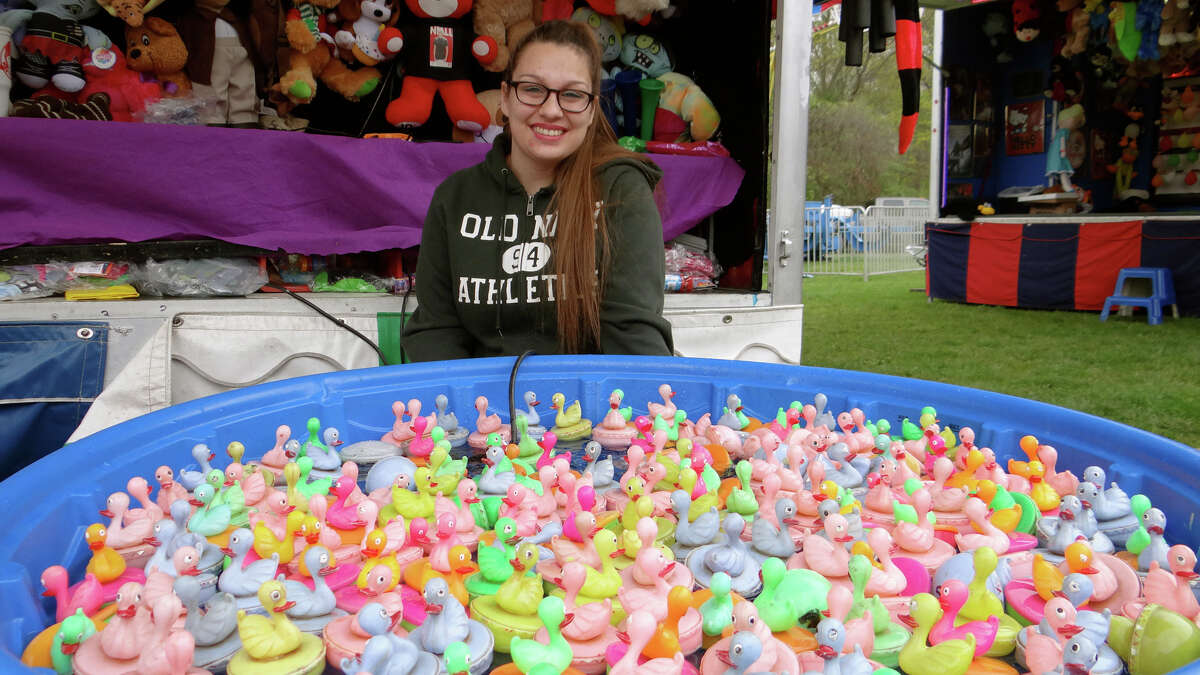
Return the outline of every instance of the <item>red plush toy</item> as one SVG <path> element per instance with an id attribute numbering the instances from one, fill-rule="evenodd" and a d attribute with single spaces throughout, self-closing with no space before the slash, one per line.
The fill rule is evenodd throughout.
<path id="1" fill-rule="evenodd" d="M 1041 12 L 1036 0 L 1014 0 L 1012 8 L 1014 32 L 1019 41 L 1029 42 L 1037 38 L 1040 32 L 1039 20 Z"/>
<path id="2" fill-rule="evenodd" d="M 124 54 L 114 45 L 107 48 L 90 50 L 85 56 L 82 64 L 86 85 L 80 92 L 68 94 L 49 86 L 35 92 L 31 98 L 49 95 L 74 103 L 86 103 L 93 94 L 103 93 L 108 95 L 108 110 L 113 121 L 134 121 L 135 117 L 143 111 L 147 105 L 161 98 L 161 89 L 157 83 L 144 81 L 140 74 L 129 69 Z"/>
<path id="3" fill-rule="evenodd" d="M 405 0 L 412 16 L 402 29 L 405 66 L 405 76 L 400 97 L 392 101 L 386 109 L 386 118 L 389 123 L 402 128 L 420 126 L 428 120 L 435 94 L 440 94 L 448 114 L 456 128 L 476 132 L 488 127 L 490 114 L 477 99 L 470 80 L 469 60 L 473 58 L 484 65 L 497 57 L 495 42 L 484 38 L 475 39 L 471 21 L 465 18 L 472 8 L 473 0 L 431 2 L 427 0 Z"/>

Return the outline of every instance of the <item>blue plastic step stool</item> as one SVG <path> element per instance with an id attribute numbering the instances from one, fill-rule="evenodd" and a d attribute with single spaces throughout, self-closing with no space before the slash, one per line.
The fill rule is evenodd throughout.
<path id="1" fill-rule="evenodd" d="M 1120 306 L 1119 314 L 1125 316 L 1132 315 L 1132 307 L 1146 307 L 1149 325 L 1158 325 L 1162 323 L 1164 306 L 1171 305 L 1174 318 L 1179 318 L 1178 310 L 1171 271 L 1167 268 L 1154 267 L 1121 268 L 1114 289 L 1114 294 L 1106 299 L 1100 317 L 1101 322 L 1106 320 L 1112 307 Z"/>

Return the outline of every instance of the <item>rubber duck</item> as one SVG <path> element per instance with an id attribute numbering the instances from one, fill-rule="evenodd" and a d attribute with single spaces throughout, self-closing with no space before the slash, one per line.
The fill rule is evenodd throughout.
<path id="1" fill-rule="evenodd" d="M 575 619 L 574 615 L 566 613 L 562 599 L 555 596 L 547 596 L 541 600 L 537 608 L 538 617 L 547 633 L 548 645 L 534 640 L 514 637 L 510 645 L 510 652 L 514 662 L 522 673 L 531 673 L 536 665 L 545 664 L 554 668 L 559 673 L 572 665 L 572 649 L 561 631 Z"/>
<path id="2" fill-rule="evenodd" d="M 279 554 L 273 551 L 269 557 L 260 559 L 248 564 L 245 558 L 254 545 L 254 535 L 249 529 L 239 528 L 230 535 L 228 547 L 222 549 L 223 553 L 231 558 L 229 565 L 221 573 L 218 579 L 218 587 L 220 591 L 227 592 L 239 598 L 256 596 L 259 586 L 275 577 L 279 563 Z"/>
<path id="3" fill-rule="evenodd" d="M 969 633 L 974 635 L 976 648 L 975 657 L 983 657 L 991 648 L 997 634 L 1000 619 L 996 616 L 989 617 L 986 621 L 973 621 L 956 625 L 959 611 L 968 598 L 967 586 L 957 579 L 950 579 L 937 588 L 937 599 L 944 614 L 932 628 L 929 637 L 931 643 L 936 644 L 953 639 L 963 639 Z"/>
<path id="4" fill-rule="evenodd" d="M 1031 484 L 1029 495 L 1043 513 L 1057 509 L 1060 499 L 1058 493 L 1044 480 L 1045 468 L 1041 462 L 1035 460 L 1028 463 L 1028 478 Z"/>
<path id="5" fill-rule="evenodd" d="M 592 431 L 592 437 L 600 446 L 616 449 L 626 449 L 637 433 L 637 429 L 629 424 L 632 414 L 631 408 L 620 408 L 624 394 L 622 390 L 614 389 L 608 400 L 610 408 L 599 425 L 595 426 Z"/>
<path id="6" fill-rule="evenodd" d="M 645 660 L 639 663 L 644 648 L 654 634 L 656 624 L 653 617 L 649 612 L 639 609 L 630 614 L 627 620 L 627 627 L 624 633 L 629 639 L 628 644 L 618 643 L 611 646 L 608 653 L 610 664 L 609 675 L 681 675 L 684 663 L 684 655 L 677 651 L 671 659 L 659 658 Z M 620 652 L 620 657 L 613 658 Z"/>
<path id="7" fill-rule="evenodd" d="M 263 471 L 256 465 L 247 467 L 235 461 L 226 468 L 224 486 L 228 488 L 237 485 L 242 491 L 243 502 L 248 509 L 260 506 L 268 495 L 275 490 L 268 490 L 268 475 L 272 484 L 274 480 L 273 475 Z"/>
<path id="8" fill-rule="evenodd" d="M 469 433 L 465 428 L 460 425 L 455 413 L 448 410 L 449 401 L 445 394 L 438 394 L 435 398 L 435 412 L 436 426 L 442 428 L 445 434 L 445 440 L 454 448 L 459 448 L 466 445 Z"/>
<path id="9" fill-rule="evenodd" d="M 692 611 L 692 591 L 682 586 L 675 586 L 670 589 L 667 598 L 667 614 L 642 650 L 641 655 L 649 659 L 661 658 L 666 659 L 672 658 L 676 654 L 684 651 L 680 643 L 680 621 L 687 612 Z M 696 620 L 698 629 L 699 619 L 697 615 Z M 694 648 L 699 646 L 698 639 Z"/>
<path id="10" fill-rule="evenodd" d="M 748 548 L 741 538 L 746 523 L 741 516 L 735 513 L 728 513 L 722 523 L 724 542 L 706 545 L 695 549 L 687 556 L 686 563 L 701 588 L 707 587 L 710 577 L 717 572 L 726 572 L 731 577 L 733 590 L 744 597 L 751 598 L 757 595 L 761 588 L 760 563 L 749 554 Z"/>
<path id="11" fill-rule="evenodd" d="M 604 489 L 612 486 L 615 473 L 611 456 L 600 459 L 604 445 L 596 441 L 589 441 L 583 448 L 583 457 L 586 463 L 583 474 L 591 478 L 593 488 L 600 492 Z"/>
<path id="12" fill-rule="evenodd" d="M 831 480 L 840 486 L 847 489 L 859 487 L 863 482 L 863 476 L 859 471 L 849 460 L 849 448 L 844 442 L 833 443 L 825 452 L 818 454 L 818 461 L 825 462 L 826 479 Z"/>
<path id="13" fill-rule="evenodd" d="M 514 571 L 510 561 L 516 554 L 515 544 L 520 541 L 515 522 L 510 518 L 498 518 L 493 528 L 494 540 L 490 545 L 480 545 L 477 552 L 480 571 L 466 579 L 466 585 L 472 596 L 483 595 L 494 595 L 500 584 L 513 575 Z"/>
<path id="14" fill-rule="evenodd" d="M 334 427 L 328 427 L 321 433 L 319 418 L 313 417 L 308 420 L 307 425 L 310 436 L 308 441 L 304 444 L 303 449 L 307 456 L 313 460 L 313 468 L 320 471 L 336 471 L 341 467 L 342 459 L 337 448 L 345 443 L 340 439 L 340 431 Z M 316 438 L 319 431 L 321 439 Z"/>
<path id="15" fill-rule="evenodd" d="M 111 520 L 106 530 L 106 544 L 115 549 L 127 549 L 144 545 L 144 540 L 151 536 L 154 523 L 148 519 L 135 520 L 132 524 L 125 524 L 125 516 L 129 506 L 129 496 L 123 492 L 116 492 L 109 495 L 106 501 L 106 509 L 99 511 L 100 515 Z"/>
<path id="16" fill-rule="evenodd" d="M 722 410 L 722 414 L 717 423 L 719 425 L 725 426 L 735 430 L 744 430 L 751 424 L 744 411 L 744 407 L 739 396 L 735 394 L 729 394 L 726 399 L 726 405 Z"/>
<path id="17" fill-rule="evenodd" d="M 845 517 L 838 513 L 833 513 L 823 521 L 825 537 L 810 536 L 805 539 L 803 550 L 792 557 L 788 563 L 791 568 L 806 568 L 817 572 L 827 578 L 841 578 L 847 576 L 850 555 L 845 546 L 854 540 L 848 533 L 848 525 Z"/>
<path id="18" fill-rule="evenodd" d="M 965 508 L 966 513 L 978 533 L 964 534 L 956 534 L 955 539 L 960 551 L 969 551 L 984 548 L 990 548 L 998 554 L 1002 554 L 1008 551 L 1011 541 L 1007 535 L 987 519 L 987 507 L 982 500 L 973 497 L 967 501 Z"/>
<path id="19" fill-rule="evenodd" d="M 557 411 L 555 418 L 555 425 L 552 430 L 559 439 L 566 441 L 578 440 L 589 436 L 592 431 L 592 421 L 582 417 L 581 406 L 578 400 L 567 406 L 565 396 L 560 392 L 556 392 L 552 397 L 551 408 Z"/>
<path id="20" fill-rule="evenodd" d="M 533 615 L 543 595 L 541 580 L 536 575 L 514 574 L 507 579 L 498 590 L 496 596 L 497 604 L 503 609 L 513 614 L 524 615 Z M 509 562 L 517 573 L 534 569 L 538 559 L 538 553 L 536 545 L 524 541 L 517 548 L 515 557 Z"/>
<path id="21" fill-rule="evenodd" d="M 324 617 L 326 622 L 332 618 L 331 613 L 337 604 L 334 593 L 324 579 L 335 571 L 337 564 L 331 552 L 322 546 L 310 546 L 304 553 L 305 566 L 312 571 L 313 588 L 309 588 L 306 584 L 299 581 L 288 580 L 284 582 L 292 606 L 286 610 L 288 616 L 294 619 L 309 619 Z"/>
<path id="22" fill-rule="evenodd" d="M 867 535 L 867 541 L 881 566 L 874 569 L 866 590 L 867 594 L 889 598 L 902 595 L 908 584 L 908 579 L 904 572 L 896 565 L 891 556 L 891 551 L 893 547 L 893 539 L 885 528 L 872 528 Z"/>
<path id="23" fill-rule="evenodd" d="M 1075 623 L 1076 609 L 1069 601 L 1061 597 L 1056 597 L 1047 602 L 1045 617 L 1039 626 L 1026 628 L 1022 632 L 1025 636 L 1025 660 L 1030 672 L 1052 672 L 1062 664 L 1063 648 L 1068 640 L 1084 630 Z"/>
<path id="24" fill-rule="evenodd" d="M 202 665 L 227 659 L 240 646 L 235 633 L 237 626 L 237 601 L 230 593 L 219 592 L 209 598 L 202 608 L 200 599 L 205 591 L 196 577 L 186 576 L 176 580 L 174 589 L 187 611 L 184 628 L 193 635 L 198 651 L 195 663 Z"/>
<path id="25" fill-rule="evenodd" d="M 122 556 L 106 544 L 107 529 L 101 524 L 96 523 L 89 526 L 85 532 L 85 539 L 92 554 L 85 571 L 92 574 L 102 584 L 107 584 L 119 578 L 126 570 L 126 562 Z"/>
<path id="26" fill-rule="evenodd" d="M 726 645 L 727 649 L 716 650 L 712 652 L 714 661 L 718 661 L 722 667 L 729 666 L 722 671 L 718 671 L 713 667 L 705 668 L 706 664 L 702 663 L 702 672 L 722 672 L 726 675 L 747 675 L 761 658 L 763 647 L 759 637 L 751 632 L 743 631 L 734 634 Z"/>
<path id="27" fill-rule="evenodd" d="M 593 643 L 593 647 L 599 646 L 601 654 L 605 645 L 616 639 L 616 633 L 611 623 L 612 613 L 612 603 L 610 599 L 588 603 L 579 603 L 578 597 L 586 580 L 586 566 L 579 562 L 569 562 L 563 567 L 560 587 L 565 591 L 564 600 L 564 609 L 575 618 L 563 628 L 563 635 L 571 642 L 576 654 L 580 656 L 580 643 Z"/>
<path id="28" fill-rule="evenodd" d="M 1137 561 L 1139 570 L 1148 571 L 1151 562 L 1157 562 L 1160 567 L 1169 567 L 1168 553 L 1169 547 L 1164 537 L 1166 518 L 1162 511 L 1157 508 L 1149 508 L 1141 516 L 1141 526 L 1148 534 L 1146 543 L 1137 554 Z"/>
<path id="29" fill-rule="evenodd" d="M 831 585 L 830 581 L 813 570 L 803 569 L 787 569 L 782 560 L 775 558 L 765 558 L 762 563 L 762 591 L 754 601 L 759 615 L 773 631 L 784 631 L 796 625 L 801 618 L 807 614 L 827 609 L 827 598 Z"/>
<path id="30" fill-rule="evenodd" d="M 676 411 L 676 407 L 672 399 L 675 395 L 675 393 L 669 384 L 664 383 L 658 387 L 657 392 L 663 401 L 661 404 L 652 401 L 647 404 L 648 413 L 651 417 L 656 416 L 661 416 L 665 418 L 674 417 Z M 623 398 L 623 392 L 621 394 Z"/>
<path id="31" fill-rule="evenodd" d="M 1063 649 L 1062 665 L 1065 672 L 1074 673 L 1093 673 L 1101 657 L 1101 652 L 1097 645 L 1084 636 L 1078 635 L 1068 640 Z"/>
<path id="32" fill-rule="evenodd" d="M 317 636 L 301 632 L 288 618 L 286 612 L 294 605 L 288 599 L 284 583 L 277 581 L 266 582 L 259 590 L 258 599 L 269 615 L 247 614 L 244 610 L 238 612 L 238 631 L 243 647 L 231 660 L 228 669 L 230 675 L 263 672 L 263 662 L 270 660 L 280 672 L 287 672 L 283 668 L 319 667 L 320 662 L 324 660 L 325 648 L 323 641 Z"/>
<path id="33" fill-rule="evenodd" d="M 206 483 L 202 483 L 193 490 L 193 496 L 189 503 L 198 508 L 187 522 L 187 530 L 208 537 L 212 537 L 224 533 L 231 525 L 231 511 L 228 505 L 222 504 L 213 504 L 215 493 L 212 487 Z"/>
<path id="34" fill-rule="evenodd" d="M 861 646 L 864 656 L 870 657 L 874 649 L 875 635 L 874 621 L 870 610 L 865 610 L 858 618 L 850 619 L 850 613 L 853 607 L 853 591 L 843 585 L 832 585 L 828 592 L 826 598 L 828 609 L 821 611 L 824 616 L 836 619 L 842 622 L 844 627 L 846 644 L 841 651 L 846 654 L 855 645 Z"/>
<path id="35" fill-rule="evenodd" d="M 752 472 L 752 467 L 748 461 L 742 460 L 735 465 L 735 473 L 740 484 L 731 491 L 725 502 L 725 507 L 727 511 L 738 514 L 748 521 L 752 521 L 759 508 L 753 492 L 750 487 L 750 480 Z"/>
<path id="36" fill-rule="evenodd" d="M 868 661 L 861 646 L 856 644 L 847 644 L 846 629 L 840 620 L 833 618 L 824 618 L 817 625 L 816 636 L 819 646 L 815 653 L 824 661 L 823 672 L 841 675 L 867 675 L 875 671 L 875 666 Z"/>
<path id="37" fill-rule="evenodd" d="M 429 421 L 423 417 L 414 417 L 411 425 L 414 435 L 407 445 L 406 454 L 420 464 L 428 460 L 436 445 L 433 435 L 439 428 L 435 426 L 429 426 Z M 444 431 L 439 433 L 439 438 L 444 438 Z"/>
<path id="38" fill-rule="evenodd" d="M 277 478 L 281 475 L 283 468 L 288 462 L 295 458 L 296 454 L 289 455 L 287 445 L 290 439 L 291 431 L 289 425 L 279 425 L 275 431 L 275 445 L 262 456 L 261 464 Z"/>
<path id="39" fill-rule="evenodd" d="M 1098 520 L 1103 521 L 1115 520 L 1130 513 L 1131 507 L 1131 498 L 1120 488 L 1116 482 L 1112 482 L 1110 487 L 1105 488 L 1106 476 L 1104 469 L 1098 466 L 1089 466 L 1084 471 L 1082 480 L 1090 482 L 1100 488 L 1099 498 L 1092 504 L 1092 508 Z"/>
<path id="40" fill-rule="evenodd" d="M 498 516 L 510 518 L 515 522 L 518 534 L 523 537 L 530 537 L 538 533 L 539 526 L 535 501 L 531 498 L 532 492 L 519 482 L 511 485 L 502 501 L 502 505 Z"/>
<path id="41" fill-rule="evenodd" d="M 486 495 L 504 495 L 510 486 L 516 482 L 516 475 L 513 470 L 512 463 L 505 453 L 504 448 L 499 445 L 489 445 L 486 450 L 482 459 L 486 467 L 478 477 L 477 482 L 479 489 Z"/>
<path id="42" fill-rule="evenodd" d="M 403 516 L 406 520 L 411 521 L 416 518 L 432 519 L 435 512 L 435 501 L 432 491 L 435 486 L 432 477 L 432 473 L 430 467 L 418 467 L 414 475 L 415 492 L 393 486 L 391 490 L 392 496 L 391 503 L 381 510 L 381 516 L 388 519 L 397 514 Z"/>
<path id="43" fill-rule="evenodd" d="M 468 462 L 466 457 L 451 460 L 448 443 L 435 443 L 435 446 L 429 457 L 429 465 L 432 470 L 432 477 L 437 482 L 439 490 L 444 494 L 449 494 L 455 491 L 459 482 L 466 476 Z M 436 442 L 436 437 L 443 435 L 436 427 L 433 434 Z"/>
<path id="44" fill-rule="evenodd" d="M 128 582 L 121 586 L 116 598 L 117 610 L 102 630 L 95 636 L 81 645 L 74 657 L 77 671 L 86 671 L 85 664 L 90 664 L 92 668 L 104 665 L 133 667 L 151 629 L 152 623 L 149 610 L 142 601 L 142 584 Z"/>
<path id="45" fill-rule="evenodd" d="M 58 675 L 71 675 L 74 671 L 72 660 L 81 644 L 96 633 L 95 624 L 84 613 L 80 607 L 69 615 L 60 619 L 61 623 L 54 636 L 51 648 L 51 655 L 52 665 Z"/>
<path id="46" fill-rule="evenodd" d="M 686 553 L 692 548 L 712 543 L 718 535 L 720 525 L 719 514 L 715 505 L 691 520 L 692 500 L 686 491 L 680 489 L 674 491 L 671 496 L 672 504 L 671 512 L 677 516 L 678 520 L 675 530 L 675 545 L 673 549 L 678 557 L 686 557 Z"/>
<path id="47" fill-rule="evenodd" d="M 645 548 L 637 554 L 637 560 L 622 576 L 624 583 L 617 593 L 622 607 L 641 607 L 649 609 L 658 621 L 664 621 L 668 614 L 667 601 L 671 586 L 667 578 L 672 576 L 677 566 L 675 562 L 668 560 L 661 550 L 654 548 Z M 633 576 L 635 571 L 640 573 L 638 577 Z"/>
<path id="48" fill-rule="evenodd" d="M 206 482 L 214 491 L 213 505 L 222 504 L 228 506 L 230 510 L 230 525 L 236 527 L 243 527 L 249 524 L 248 514 L 245 495 L 240 485 L 235 481 L 227 485 L 226 475 L 219 470 L 214 469 L 206 476 Z"/>
<path id="49" fill-rule="evenodd" d="M 149 498 L 152 490 L 146 479 L 140 476 L 133 476 L 126 482 L 126 490 L 130 496 L 138 501 L 140 507 L 128 509 L 125 513 L 124 520 L 126 526 L 136 520 L 148 520 L 152 523 L 162 519 L 169 509 L 164 509 L 154 501 Z"/>
<path id="50" fill-rule="evenodd" d="M 536 406 L 541 404 L 537 397 L 536 393 L 530 390 L 523 393 L 523 400 L 526 406 L 521 412 L 526 418 L 529 433 L 536 438 L 540 437 L 545 431 L 545 427 L 541 423 L 540 415 L 536 410 Z"/>
<path id="51" fill-rule="evenodd" d="M 101 583 L 94 573 L 87 572 L 83 581 L 73 589 L 68 588 L 68 575 L 64 567 L 57 564 L 44 569 L 39 580 L 46 590 L 42 593 L 42 597 L 54 597 L 56 602 L 56 621 L 62 622 L 78 610 L 82 610 L 86 616 L 92 616 L 99 610 L 104 601 Z"/>
<path id="52" fill-rule="evenodd" d="M 946 482 L 954 471 L 954 466 L 952 461 L 944 456 L 934 462 L 933 470 L 934 484 L 930 487 L 931 499 L 931 505 L 935 511 L 950 512 L 956 512 L 962 510 L 968 496 L 967 491 L 960 487 L 947 486 Z"/>
<path id="53" fill-rule="evenodd" d="M 215 454 L 204 443 L 194 445 L 190 453 L 199 469 L 184 468 L 179 471 L 177 480 L 185 490 L 192 491 L 204 482 L 207 473 L 213 469 L 209 463 L 215 458 Z"/>
<path id="54" fill-rule="evenodd" d="M 470 602 L 471 615 L 490 629 L 496 640 L 495 650 L 508 653 L 513 637 L 532 638 L 542 625 L 536 614 L 538 606 L 543 596 L 543 583 L 535 568 L 538 558 L 537 545 L 523 541 L 516 549 L 516 555 L 508 562 L 514 571 L 500 585 L 494 595 L 479 595 Z"/>
<path id="55" fill-rule="evenodd" d="M 593 543 L 602 567 L 598 570 L 588 567 L 586 571 L 586 579 L 579 596 L 586 602 L 597 601 L 615 597 L 622 583 L 621 576 L 614 566 L 613 561 L 618 552 L 616 535 L 610 530 L 602 529 L 593 536 Z"/>
<path id="56" fill-rule="evenodd" d="M 788 526 L 799 524 L 795 517 L 796 513 L 796 506 L 792 499 L 786 497 L 774 501 L 773 509 L 777 525 L 772 524 L 766 517 L 761 517 L 755 520 L 752 526 L 752 547 L 754 551 L 764 556 L 773 556 L 785 559 L 795 554 L 797 546 Z"/>
<path id="57" fill-rule="evenodd" d="M 728 574 L 719 571 L 712 576 L 709 588 L 711 595 L 701 606 L 699 610 L 702 617 L 702 630 L 706 636 L 713 637 L 721 635 L 727 626 L 731 625 L 734 606 L 731 594 L 731 580 Z"/>
<path id="58" fill-rule="evenodd" d="M 475 400 L 474 406 L 478 414 L 476 422 L 476 431 L 470 434 L 468 442 L 472 447 L 479 449 L 487 447 L 487 438 L 490 433 L 500 433 L 503 443 L 507 444 L 512 439 L 510 426 L 502 423 L 501 419 L 498 414 L 487 414 L 488 400 L 485 396 L 478 396 Z"/>
<path id="59" fill-rule="evenodd" d="M 1169 547 L 1168 554 L 1169 568 L 1162 569 L 1155 560 L 1151 562 L 1144 583 L 1144 597 L 1146 602 L 1159 604 L 1194 621 L 1200 620 L 1200 605 L 1191 587 L 1191 582 L 1199 576 L 1193 569 L 1196 564 L 1196 553 L 1191 549 L 1182 543 Z"/>
<path id="60" fill-rule="evenodd" d="M 914 631 L 912 638 L 899 653 L 899 664 L 905 673 L 912 675 L 961 675 L 966 673 L 976 651 L 974 633 L 968 633 L 964 639 L 951 639 L 929 647 L 927 643 L 931 629 L 941 617 L 942 612 L 936 599 L 928 593 L 919 593 L 911 599 L 908 616 Z"/>
<path id="61" fill-rule="evenodd" d="M 155 479 L 159 485 L 159 493 L 156 499 L 156 504 L 163 510 L 164 514 L 169 512 L 171 504 L 177 500 L 185 500 L 189 497 L 188 492 L 183 486 L 174 480 L 174 472 L 168 465 L 160 465 L 155 472 Z"/>
<path id="62" fill-rule="evenodd" d="M 278 557 L 279 563 L 285 565 L 291 561 L 295 553 L 295 537 L 303 524 L 306 514 L 298 510 L 292 510 L 285 516 L 285 534 L 283 538 L 278 538 L 272 530 L 262 521 L 255 525 L 253 532 L 253 549 L 260 558 L 269 558 L 275 553 Z"/>
<path id="63" fill-rule="evenodd" d="M 1138 598 L 1140 583 L 1134 570 L 1113 556 L 1094 553 L 1089 545 L 1083 541 L 1079 541 L 1067 547 L 1063 561 L 1059 566 L 1059 570 L 1065 574 L 1076 573 L 1088 575 L 1093 585 L 1093 591 L 1090 601 L 1098 608 L 1112 608 L 1118 611 L 1127 602 Z"/>
<path id="64" fill-rule="evenodd" d="M 919 488 L 911 495 L 915 512 L 913 520 L 909 520 L 907 516 L 896 512 L 896 525 L 892 534 L 903 555 L 917 559 L 931 572 L 955 554 L 953 546 L 945 541 L 936 537 L 934 533 L 935 516 L 930 512 L 931 496 L 927 488 Z"/>

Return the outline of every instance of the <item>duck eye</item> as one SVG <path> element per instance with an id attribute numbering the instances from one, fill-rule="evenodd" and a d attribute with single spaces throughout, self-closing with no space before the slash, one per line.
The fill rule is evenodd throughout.
<path id="1" fill-rule="evenodd" d="M 134 600 L 135 604 L 137 603 L 141 603 L 142 599 L 141 593 L 136 593 L 135 596 Z"/>
<path id="2" fill-rule="evenodd" d="M 119 605 L 120 604 L 122 600 L 122 595 L 119 591 L 116 596 L 116 601 Z"/>
<path id="3" fill-rule="evenodd" d="M 755 625 L 756 621 L 755 617 L 752 616 L 748 618 L 747 623 L 751 626 Z"/>
<path id="4" fill-rule="evenodd" d="M 97 532 L 99 536 L 106 537 L 107 533 L 106 529 L 102 528 L 97 531 Z"/>
<path id="5" fill-rule="evenodd" d="M 1078 653 L 1080 650 L 1080 644 L 1077 642 L 1071 645 L 1071 649 L 1073 653 L 1074 652 Z"/>
<path id="6" fill-rule="evenodd" d="M 380 584 L 384 583 L 385 579 L 385 575 L 379 574 L 376 578 L 377 583 L 381 583 Z"/>
<path id="7" fill-rule="evenodd" d="M 439 597 L 444 597 L 445 595 L 445 590 L 443 589 L 439 589 L 437 593 Z"/>
<path id="8" fill-rule="evenodd" d="M 732 650 L 734 654 L 741 654 L 743 650 L 742 645 L 738 645 L 734 646 Z"/>

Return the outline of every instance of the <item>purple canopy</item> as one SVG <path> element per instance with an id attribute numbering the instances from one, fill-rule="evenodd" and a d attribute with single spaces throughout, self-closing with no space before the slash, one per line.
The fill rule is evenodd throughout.
<path id="1" fill-rule="evenodd" d="M 481 161 L 489 146 L 481 144 L 419 143 L 388 139 L 359 139 L 288 132 L 127 123 L 0 118 L 0 249 L 14 246 L 208 237 L 273 250 L 312 254 L 333 254 L 409 247 L 419 244 L 425 212 L 436 185 L 453 172 Z M 655 155 L 653 159 L 664 169 L 664 231 L 669 240 L 733 200 L 745 172 L 730 158 Z"/>

